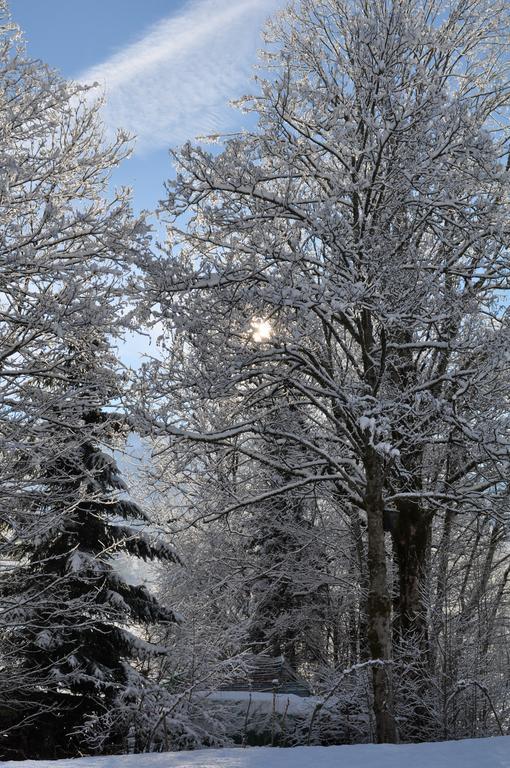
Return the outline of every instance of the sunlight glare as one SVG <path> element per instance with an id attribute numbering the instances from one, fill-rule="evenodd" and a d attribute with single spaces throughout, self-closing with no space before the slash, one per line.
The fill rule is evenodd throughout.
<path id="1" fill-rule="evenodd" d="M 270 338 L 272 334 L 272 329 L 271 325 L 269 321 L 257 318 L 252 321 L 251 325 L 252 329 L 252 337 L 254 341 L 258 343 L 267 342 Z"/>

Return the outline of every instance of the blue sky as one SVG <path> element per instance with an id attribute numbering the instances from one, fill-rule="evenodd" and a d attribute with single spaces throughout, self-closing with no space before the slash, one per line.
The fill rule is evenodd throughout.
<path id="1" fill-rule="evenodd" d="M 25 32 L 29 54 L 59 69 L 64 76 L 91 83 L 97 81 L 106 95 L 104 118 L 109 131 L 121 126 L 138 135 L 134 155 L 116 174 L 114 182 L 134 187 L 136 208 L 153 208 L 163 193 L 163 182 L 172 172 L 167 150 L 197 136 L 235 131 L 243 126 L 243 115 L 227 105 L 229 100 L 253 89 L 250 80 L 257 49 L 261 48 L 261 28 L 266 17 L 283 5 L 282 0 L 98 0 L 10 0 L 12 16 Z"/>
<path id="2" fill-rule="evenodd" d="M 134 155 L 115 172 L 113 184 L 133 187 L 135 208 L 153 210 L 164 195 L 163 182 L 173 174 L 168 149 L 200 135 L 237 131 L 243 126 L 244 115 L 228 106 L 228 101 L 252 90 L 251 75 L 262 41 L 261 33 L 264 20 L 283 4 L 283 0 L 10 0 L 11 15 L 24 31 L 29 55 L 43 60 L 67 77 L 89 83 L 98 81 L 106 96 L 104 119 L 109 131 L 122 127 L 137 135 Z M 137 366 L 143 353 L 155 353 L 154 342 L 139 334 L 131 334 L 120 347 L 121 357 L 126 364 Z"/>

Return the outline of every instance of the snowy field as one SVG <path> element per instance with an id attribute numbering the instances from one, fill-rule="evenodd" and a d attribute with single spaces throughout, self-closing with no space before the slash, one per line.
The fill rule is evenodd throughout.
<path id="1" fill-rule="evenodd" d="M 327 747 L 299 747 L 287 749 L 265 748 L 232 749 L 110 757 L 86 758 L 75 760 L 43 761 L 31 761 L 0 763 L 11 768 L 322 768 L 510 768 L 510 737 L 413 745 L 366 745 Z"/>

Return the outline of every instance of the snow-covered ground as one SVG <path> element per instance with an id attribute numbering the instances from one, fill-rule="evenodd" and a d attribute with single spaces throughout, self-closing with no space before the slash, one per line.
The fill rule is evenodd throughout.
<path id="1" fill-rule="evenodd" d="M 286 749 L 268 748 L 227 749 L 218 750 L 95 758 L 83 758 L 76 760 L 44 761 L 32 761 L 1 763 L 12 768 L 510 768 L 510 737 L 495 738 L 414 745 L 368 745 L 325 747 L 299 747 Z"/>

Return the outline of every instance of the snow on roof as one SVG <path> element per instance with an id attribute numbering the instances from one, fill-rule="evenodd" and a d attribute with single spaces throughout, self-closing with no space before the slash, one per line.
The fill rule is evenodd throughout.
<path id="1" fill-rule="evenodd" d="M 220 690 L 209 692 L 197 692 L 197 696 L 204 695 L 209 701 L 220 702 L 226 702 L 240 705 L 244 711 L 249 708 L 251 715 L 263 713 L 271 713 L 274 705 L 275 711 L 279 714 L 298 715 L 311 717 L 316 705 L 322 702 L 322 698 L 310 696 L 306 697 L 289 693 L 278 693 L 254 691 Z"/>

